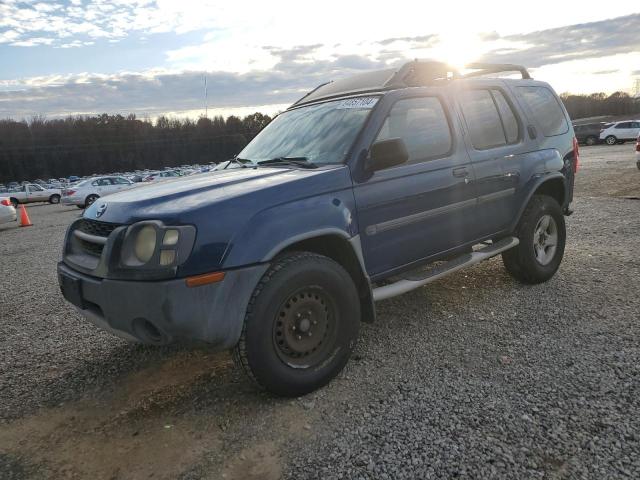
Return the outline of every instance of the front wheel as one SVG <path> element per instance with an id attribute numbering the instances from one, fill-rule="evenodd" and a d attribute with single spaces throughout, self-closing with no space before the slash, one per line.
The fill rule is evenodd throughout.
<path id="1" fill-rule="evenodd" d="M 616 137 L 612 135 L 610 135 L 605 138 L 605 142 L 606 144 L 611 146 L 616 145 L 617 141 L 618 141 Z"/>
<path id="2" fill-rule="evenodd" d="M 234 360 L 258 386 L 276 395 L 289 397 L 303 395 L 324 386 L 342 370 L 355 346 L 359 331 L 360 317 L 360 304 L 357 290 L 349 274 L 337 263 L 331 259 L 314 253 L 300 252 L 285 255 L 276 259 L 257 286 L 249 303 L 240 340 L 234 350 Z"/>
<path id="3" fill-rule="evenodd" d="M 49 201 L 50 204 L 58 204 L 60 201 L 60 195 L 55 194 L 50 196 Z"/>
<path id="4" fill-rule="evenodd" d="M 521 218 L 517 228 L 516 235 L 520 241 L 519 245 L 503 253 L 502 257 L 504 265 L 509 274 L 523 283 L 532 284 L 542 283 L 550 279 L 557 272 L 563 256 L 566 239 L 566 232 L 564 218 L 560 205 L 554 198 L 544 195 L 534 195 L 527 206 Z"/>

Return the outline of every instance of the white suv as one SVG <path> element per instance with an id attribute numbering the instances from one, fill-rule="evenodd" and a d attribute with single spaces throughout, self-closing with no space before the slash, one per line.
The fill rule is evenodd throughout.
<path id="1" fill-rule="evenodd" d="M 96 177 L 85 180 L 69 187 L 62 192 L 62 203 L 68 205 L 75 205 L 81 208 L 86 208 L 99 198 L 103 196 L 131 188 L 135 186 L 136 184 L 123 177 L 115 176 L 105 176 L 103 177 Z"/>
<path id="2" fill-rule="evenodd" d="M 614 145 L 618 143 L 622 143 L 629 140 L 635 140 L 640 134 L 640 120 L 626 120 L 628 121 L 615 122 L 600 132 L 600 140 L 604 140 L 607 145 Z"/>

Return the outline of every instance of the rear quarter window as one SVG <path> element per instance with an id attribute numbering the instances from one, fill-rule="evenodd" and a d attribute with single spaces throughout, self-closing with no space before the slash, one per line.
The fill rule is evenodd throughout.
<path id="1" fill-rule="evenodd" d="M 538 124 L 542 129 L 544 136 L 549 137 L 563 134 L 568 131 L 568 124 L 561 106 L 558 99 L 548 88 L 539 86 L 527 86 L 525 87 L 517 87 L 522 99 L 529 108 Z"/>

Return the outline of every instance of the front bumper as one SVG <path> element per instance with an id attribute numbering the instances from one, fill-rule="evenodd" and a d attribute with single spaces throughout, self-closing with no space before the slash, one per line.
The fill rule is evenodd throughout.
<path id="1" fill-rule="evenodd" d="M 58 266 L 58 280 L 64 297 L 75 306 L 84 317 L 101 328 L 126 339 L 148 344 L 161 345 L 180 341 L 204 343 L 223 349 L 231 348 L 237 343 L 242 329 L 246 309 L 252 293 L 268 266 L 264 264 L 228 271 L 221 282 L 195 287 L 187 287 L 184 278 L 150 282 L 101 279 L 83 274 L 60 262 Z"/>

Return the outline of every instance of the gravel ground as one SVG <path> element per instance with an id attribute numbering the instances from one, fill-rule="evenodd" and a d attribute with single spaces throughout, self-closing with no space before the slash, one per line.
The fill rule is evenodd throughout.
<path id="1" fill-rule="evenodd" d="M 640 196 L 640 171 L 636 170 L 632 145 L 583 148 L 574 204 L 575 214 L 568 218 L 568 242 L 561 270 L 549 283 L 533 287 L 516 284 L 505 272 L 497 258 L 408 294 L 378 304 L 378 323 L 361 328 L 362 336 L 352 361 L 334 382 L 318 392 L 296 400 L 280 400 L 256 392 L 230 363 L 228 355 L 180 348 L 148 348 L 128 344 L 85 323 L 59 295 L 54 271 L 66 225 L 80 213 L 77 209 L 45 205 L 29 207 L 34 228 L 0 227 L 0 478 L 223 478 L 228 479 L 323 478 L 367 479 L 428 478 L 640 478 L 640 418 L 639 273 L 640 201 L 623 198 Z"/>

